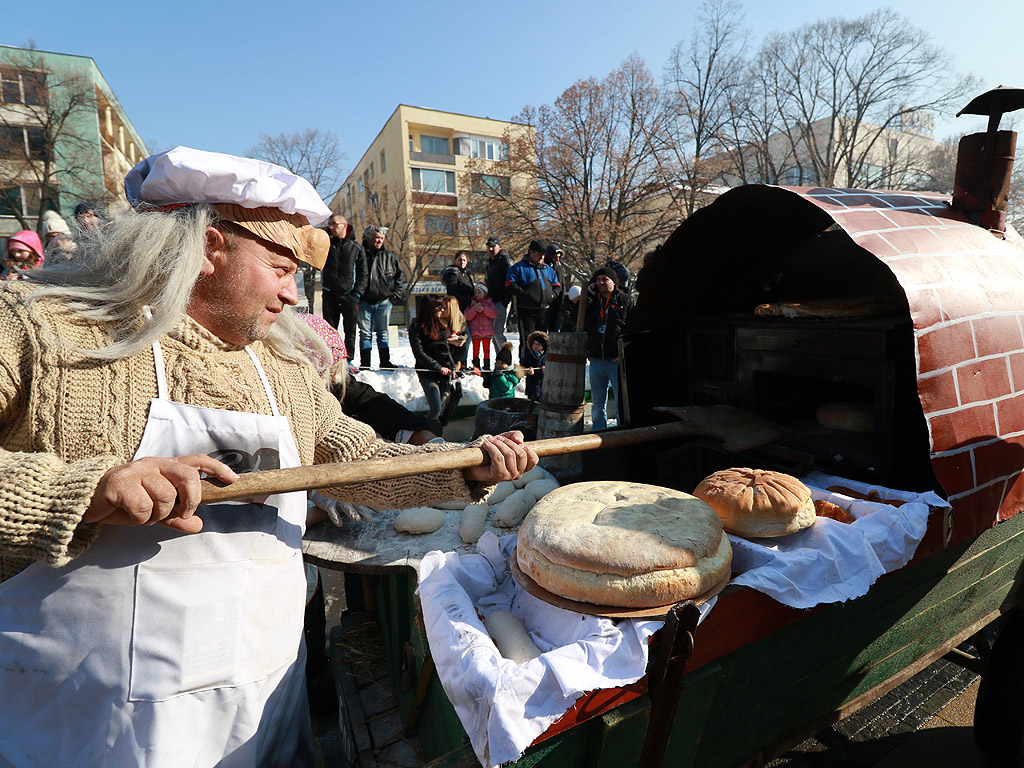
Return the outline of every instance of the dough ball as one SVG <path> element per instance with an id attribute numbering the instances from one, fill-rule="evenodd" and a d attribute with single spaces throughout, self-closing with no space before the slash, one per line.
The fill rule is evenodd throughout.
<path id="1" fill-rule="evenodd" d="M 495 508 L 493 517 L 495 525 L 507 528 L 518 526 L 523 519 L 533 506 L 535 500 L 532 494 L 525 487 L 516 491 Z"/>
<path id="2" fill-rule="evenodd" d="M 539 465 L 526 472 L 519 478 L 512 481 L 512 482 L 516 488 L 522 488 L 534 480 L 544 479 L 549 476 L 547 472 Z"/>
<path id="3" fill-rule="evenodd" d="M 499 504 L 507 498 L 516 490 L 516 486 L 510 481 L 504 481 L 498 483 L 490 495 L 486 498 L 486 502 L 491 506 Z"/>
<path id="4" fill-rule="evenodd" d="M 486 526 L 487 517 L 489 513 L 489 507 L 484 501 L 476 504 L 467 505 L 462 512 L 459 531 L 461 539 L 468 544 L 475 544 L 482 534 Z"/>
<path id="5" fill-rule="evenodd" d="M 401 511 L 394 521 L 394 528 L 400 532 L 412 534 L 425 534 L 438 530 L 444 523 L 445 515 L 443 511 L 429 507 L 418 507 Z"/>
<path id="6" fill-rule="evenodd" d="M 531 482 L 523 489 L 534 496 L 535 501 L 539 500 L 554 490 L 561 487 L 557 480 L 544 478 Z"/>
<path id="7" fill-rule="evenodd" d="M 516 616 L 512 612 L 499 611 L 489 615 L 484 621 L 484 625 L 490 635 L 502 657 L 520 664 L 540 656 L 542 652 L 533 642 L 528 632 Z"/>

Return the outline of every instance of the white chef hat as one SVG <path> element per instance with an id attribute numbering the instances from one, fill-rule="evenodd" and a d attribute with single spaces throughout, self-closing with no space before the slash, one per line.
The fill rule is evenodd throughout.
<path id="1" fill-rule="evenodd" d="M 222 217 L 239 225 L 258 237 L 288 248 L 298 260 L 323 269 L 329 245 L 329 235 L 315 227 L 327 219 L 332 213 L 308 181 L 280 166 L 263 161 L 179 146 L 150 156 L 138 163 L 124 178 L 127 200 L 135 207 L 171 208 L 196 203 L 212 203 Z"/>

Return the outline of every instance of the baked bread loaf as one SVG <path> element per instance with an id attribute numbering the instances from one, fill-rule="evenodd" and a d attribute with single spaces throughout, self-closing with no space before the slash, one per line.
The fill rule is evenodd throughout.
<path id="1" fill-rule="evenodd" d="M 779 472 L 746 468 L 733 468 L 714 473 L 703 480 L 694 491 L 694 495 L 708 503 L 719 515 L 727 532 L 743 536 L 770 537 L 786 535 L 814 524 L 816 516 L 809 489 L 796 478 Z"/>
<path id="2" fill-rule="evenodd" d="M 547 591 L 576 601 L 608 606 L 642 608 L 661 606 L 700 596 L 730 577 L 732 549 L 717 515 L 707 504 L 681 491 L 638 483 L 607 481 L 571 484 L 552 491 L 533 507 L 519 529 L 517 543 L 518 567 Z"/>
<path id="3" fill-rule="evenodd" d="M 895 314 L 905 310 L 905 301 L 901 296 L 878 295 L 842 297 L 796 301 L 766 303 L 757 306 L 753 313 L 758 316 L 781 317 L 793 319 L 804 318 L 813 319 L 858 318 L 874 317 Z"/>
<path id="4" fill-rule="evenodd" d="M 833 503 L 823 500 L 814 500 L 813 503 L 817 517 L 826 517 L 842 523 L 852 523 L 855 519 L 851 514 L 841 507 Z"/>

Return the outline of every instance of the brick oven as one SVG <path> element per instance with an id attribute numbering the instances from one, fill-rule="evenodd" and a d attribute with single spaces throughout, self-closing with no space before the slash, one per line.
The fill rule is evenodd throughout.
<path id="1" fill-rule="evenodd" d="M 934 488 L 949 498 L 955 510 L 946 542 L 964 540 L 1022 510 L 1024 497 L 1024 241 L 1010 228 L 1001 234 L 970 223 L 967 214 L 952 208 L 948 197 L 930 194 L 752 185 L 733 189 L 685 221 L 646 268 L 637 307 L 623 343 L 623 396 L 628 422 L 637 426 L 664 420 L 652 406 L 725 402 L 773 419 L 789 430 L 789 437 L 743 457 L 721 454 L 711 445 L 683 446 L 659 458 L 666 473 L 681 474 L 683 486 L 710 470 L 742 461 L 797 472 L 814 468 L 891 487 L 919 490 Z M 763 302 L 840 298 L 866 295 L 889 297 L 894 309 L 883 317 L 803 320 L 755 317 L 753 309 Z M 875 429 L 867 434 L 839 433 L 813 423 L 814 406 L 829 400 L 858 400 L 873 409 Z"/>

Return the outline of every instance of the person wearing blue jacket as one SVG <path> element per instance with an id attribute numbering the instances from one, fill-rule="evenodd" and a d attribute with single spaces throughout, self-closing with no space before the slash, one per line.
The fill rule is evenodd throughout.
<path id="1" fill-rule="evenodd" d="M 558 277 L 552 267 L 544 263 L 546 244 L 541 241 L 535 240 L 530 243 L 527 254 L 523 259 L 512 265 L 506 276 L 506 289 L 515 298 L 520 332 L 520 360 L 522 362 L 526 347 L 524 341 L 536 330 L 547 331 L 547 312 L 556 297 L 561 295 L 562 287 Z"/>

